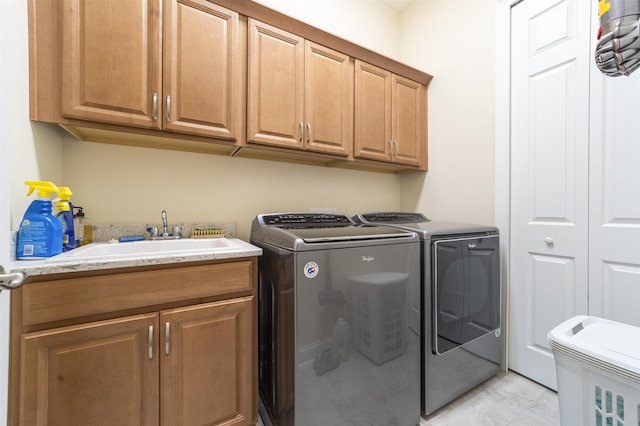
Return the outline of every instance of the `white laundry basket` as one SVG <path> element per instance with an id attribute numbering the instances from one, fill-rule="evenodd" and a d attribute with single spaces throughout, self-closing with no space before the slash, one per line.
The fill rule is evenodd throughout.
<path id="1" fill-rule="evenodd" d="M 640 328 L 600 318 L 588 316 L 576 316 L 555 327 L 548 335 L 556 363 L 561 426 L 640 426 Z"/>

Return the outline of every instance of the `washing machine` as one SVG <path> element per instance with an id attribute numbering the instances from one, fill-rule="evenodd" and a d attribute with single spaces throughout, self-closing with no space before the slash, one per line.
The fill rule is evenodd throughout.
<path id="1" fill-rule="evenodd" d="M 313 426 L 365 424 L 375 426 L 414 426 L 420 423 L 421 343 L 418 332 L 421 318 L 420 287 L 420 240 L 415 232 L 391 228 L 356 226 L 348 215 L 335 214 L 294 213 L 259 214 L 252 223 L 250 242 L 264 250 L 259 262 L 258 318 L 260 415 L 266 425 Z"/>
<path id="2" fill-rule="evenodd" d="M 416 232 L 421 238 L 421 255 L 423 362 L 421 409 L 424 416 L 428 416 L 437 410 L 496 374 L 502 366 L 501 297 L 499 234 L 497 227 L 463 223 L 432 221 L 419 213 L 393 212 L 361 213 L 353 217 L 354 222 L 372 226 L 392 227 L 401 230 Z"/>

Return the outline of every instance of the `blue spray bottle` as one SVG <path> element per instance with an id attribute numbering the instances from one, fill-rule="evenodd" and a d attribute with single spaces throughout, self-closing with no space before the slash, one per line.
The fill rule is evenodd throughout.
<path id="1" fill-rule="evenodd" d="M 73 195 L 69 187 L 58 187 L 58 199 L 55 204 L 56 217 L 59 219 L 62 226 L 62 251 L 64 252 L 76 248 L 74 228 L 74 223 L 73 206 L 70 201 L 70 196 Z"/>
<path id="2" fill-rule="evenodd" d="M 20 226 L 17 239 L 16 256 L 19 259 L 42 259 L 54 256 L 62 252 L 62 226 L 59 219 L 52 214 L 52 207 L 51 194 L 59 192 L 57 186 L 50 182 L 36 181 L 27 181 L 24 183 L 30 187 L 27 195 L 31 195 L 35 189 L 37 192 L 38 199 L 33 201 L 26 211 Z"/>

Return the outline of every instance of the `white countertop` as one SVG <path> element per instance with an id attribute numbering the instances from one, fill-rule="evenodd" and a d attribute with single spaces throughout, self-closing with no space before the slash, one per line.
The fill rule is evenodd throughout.
<path id="1" fill-rule="evenodd" d="M 239 239 L 229 239 L 237 244 L 239 248 L 221 252 L 203 253 L 190 253 L 178 254 L 172 253 L 143 255 L 135 258 L 130 257 L 71 261 L 56 263 L 45 260 L 16 260 L 10 263 L 10 271 L 15 272 L 24 272 L 27 276 L 31 276 L 90 271 L 106 269 L 136 267 L 167 264 L 247 257 L 258 256 L 262 255 L 262 249 Z"/>

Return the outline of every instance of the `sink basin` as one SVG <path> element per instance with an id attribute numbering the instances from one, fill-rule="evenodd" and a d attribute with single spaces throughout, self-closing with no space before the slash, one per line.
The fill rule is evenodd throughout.
<path id="1" fill-rule="evenodd" d="M 47 259 L 46 263 L 71 262 L 94 260 L 124 259 L 159 256 L 186 255 L 210 254 L 233 251 L 243 247 L 232 239 L 222 238 L 212 238 L 210 239 L 187 239 L 165 240 L 150 240 L 120 243 L 92 243 Z"/>

